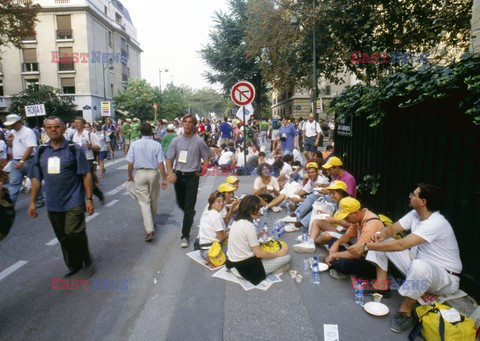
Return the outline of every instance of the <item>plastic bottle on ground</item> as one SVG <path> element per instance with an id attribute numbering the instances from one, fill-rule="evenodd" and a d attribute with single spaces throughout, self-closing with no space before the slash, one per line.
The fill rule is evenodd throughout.
<path id="1" fill-rule="evenodd" d="M 355 287 L 355 302 L 356 304 L 363 305 L 364 303 L 364 298 L 363 287 L 361 281 L 359 281 Z"/>
<path id="2" fill-rule="evenodd" d="M 264 225 L 262 231 L 263 231 L 262 235 L 262 239 L 265 243 L 266 242 L 268 241 L 269 233 L 268 223 L 266 222 L 264 222 Z"/>
<path id="3" fill-rule="evenodd" d="M 314 260 L 314 261 L 312 265 L 312 283 L 316 285 L 319 285 L 320 283 L 320 274 L 317 257 L 315 255 Z M 362 294 L 363 296 L 363 291 Z"/>

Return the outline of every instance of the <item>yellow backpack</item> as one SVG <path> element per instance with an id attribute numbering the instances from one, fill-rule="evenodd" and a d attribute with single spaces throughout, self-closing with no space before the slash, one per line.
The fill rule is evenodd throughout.
<path id="1" fill-rule="evenodd" d="M 278 240 L 271 240 L 259 246 L 264 250 L 268 252 L 275 252 L 279 251 L 282 247 L 286 247 L 287 245 L 284 241 Z"/>
<path id="2" fill-rule="evenodd" d="M 420 333 L 425 340 L 429 341 L 433 340 L 450 341 L 475 341 L 475 325 L 473 320 L 462 315 L 460 321 L 453 323 L 446 321 L 438 311 L 452 309 L 448 306 L 436 303 L 431 306 L 426 305 L 417 307 L 416 309 L 416 313 L 418 317 L 418 325 L 413 328 L 408 337 L 410 341 L 413 341 Z"/>

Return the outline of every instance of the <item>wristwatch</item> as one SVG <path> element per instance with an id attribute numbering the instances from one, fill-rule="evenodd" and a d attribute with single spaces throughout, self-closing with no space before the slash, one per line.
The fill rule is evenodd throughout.
<path id="1" fill-rule="evenodd" d="M 368 252 L 369 250 L 367 243 L 365 243 L 364 246 L 363 250 L 364 248 L 364 252 Z"/>
<path id="2" fill-rule="evenodd" d="M 24 160 L 20 160 L 17 162 L 21 163 L 24 163 Z"/>

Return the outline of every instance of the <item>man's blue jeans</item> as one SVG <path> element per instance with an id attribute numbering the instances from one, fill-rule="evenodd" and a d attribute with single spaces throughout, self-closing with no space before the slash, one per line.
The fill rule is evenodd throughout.
<path id="1" fill-rule="evenodd" d="M 328 202 L 332 202 L 331 196 L 327 195 L 318 193 L 314 192 L 314 193 L 309 194 L 305 199 L 299 206 L 295 212 L 297 219 L 301 222 L 304 227 L 308 227 L 310 221 L 312 209 L 314 202 L 318 200 L 321 196 L 322 197 Z"/>
<path id="2" fill-rule="evenodd" d="M 20 161 L 12 160 L 10 170 L 10 174 L 9 191 L 11 199 L 15 205 L 18 198 L 19 193 L 21 188 L 23 177 L 27 175 L 31 167 L 33 161 L 33 157 L 24 162 L 23 167 L 20 169 L 15 168 Z M 40 191 L 37 198 L 37 201 L 43 201 L 43 196 Z"/>

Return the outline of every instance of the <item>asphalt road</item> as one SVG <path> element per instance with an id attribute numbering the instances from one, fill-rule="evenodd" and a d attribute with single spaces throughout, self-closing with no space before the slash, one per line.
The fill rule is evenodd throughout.
<path id="1" fill-rule="evenodd" d="M 97 270 L 86 290 L 52 290 L 52 281 L 61 277 L 66 270 L 59 247 L 47 218 L 45 208 L 39 209 L 39 217 L 34 221 L 26 215 L 28 197 L 22 194 L 17 205 L 18 217 L 10 234 L 0 245 L 0 340 L 273 340 L 323 340 L 323 324 L 338 324 L 340 340 L 404 340 L 408 333 L 394 334 L 389 329 L 390 320 L 399 305 L 400 298 L 396 292 L 391 299 L 383 299 L 391 311 L 386 317 L 373 317 L 355 304 L 349 280 L 335 280 L 326 273 L 322 273 L 320 286 L 311 285 L 307 276 L 301 284 L 295 284 L 287 273 L 282 276 L 282 282 L 274 284 L 268 291 L 255 290 L 245 291 L 238 285 L 211 277 L 212 273 L 188 258 L 185 254 L 193 249 L 181 249 L 179 245 L 182 214 L 175 202 L 175 194 L 171 185 L 160 194 L 155 241 L 149 244 L 144 242 L 145 234 L 138 204 L 127 195 L 121 187 L 126 179 L 126 161 L 120 160 L 108 166 L 106 176 L 100 184 L 107 196 L 107 203 L 103 207 L 96 201 L 96 214 L 88 219 L 87 230 L 91 251 Z M 224 177 L 203 177 L 201 182 L 196 212 L 203 211 L 209 194 L 224 181 Z M 296 254 L 291 248 L 293 269 L 301 270 L 307 254 Z M 239 193 L 251 193 L 254 178 L 242 176 Z M 292 233 L 281 237 L 292 247 L 297 233 Z M 284 212 L 268 215 L 271 221 L 285 216 Z M 192 236 L 196 236 L 199 214 L 197 214 Z M 317 254 L 326 254 L 324 250 L 317 248 Z"/>

